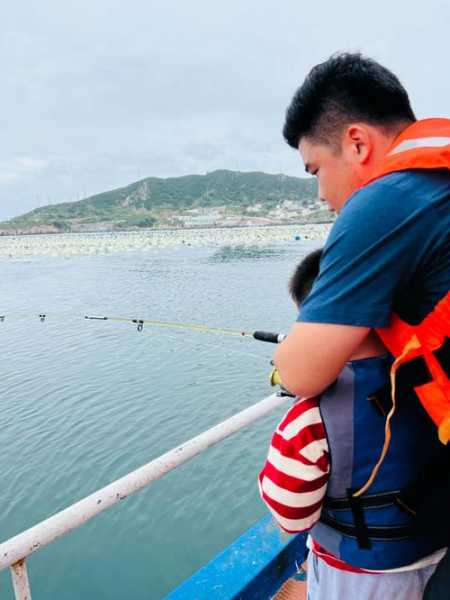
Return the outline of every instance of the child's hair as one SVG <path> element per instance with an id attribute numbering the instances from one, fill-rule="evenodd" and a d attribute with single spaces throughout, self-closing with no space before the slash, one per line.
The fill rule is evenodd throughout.
<path id="1" fill-rule="evenodd" d="M 322 253 L 322 248 L 320 248 L 307 255 L 297 266 L 289 282 L 289 292 L 292 298 L 297 305 L 300 306 L 310 292 L 315 280 L 319 274 L 320 266 L 320 260 Z"/>

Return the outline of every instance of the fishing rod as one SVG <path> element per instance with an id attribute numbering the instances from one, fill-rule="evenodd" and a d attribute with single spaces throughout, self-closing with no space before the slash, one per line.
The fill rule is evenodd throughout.
<path id="1" fill-rule="evenodd" d="M 120 322 L 129 322 L 137 324 L 137 330 L 142 331 L 145 324 L 162 327 L 188 329 L 189 330 L 204 332 L 209 332 L 227 335 L 246 337 L 252 337 L 256 340 L 270 343 L 279 344 L 286 338 L 287 334 L 270 332 L 258 330 L 253 332 L 242 331 L 224 328 L 213 327 L 199 324 L 190 324 L 168 321 L 129 318 L 125 317 L 109 317 L 105 316 L 85 315 L 84 319 L 93 320 Z"/>
<path id="2" fill-rule="evenodd" d="M 85 320 L 118 322 L 135 324 L 139 332 L 143 331 L 144 325 L 175 329 L 181 329 L 201 332 L 205 332 L 242 337 L 253 337 L 255 340 L 277 344 L 282 342 L 285 338 L 287 334 L 262 331 L 258 330 L 253 332 L 227 328 L 215 327 L 203 324 L 181 323 L 181 322 L 157 320 L 118 316 L 94 315 L 84 315 Z M 45 322 L 54 317 L 59 318 L 75 317 L 75 315 L 61 315 L 42 312 L 43 313 L 29 314 L 23 313 L 10 315 L 4 314 L 0 314 L 0 322 L 19 316 L 22 317 L 38 318 L 41 322 Z"/>
<path id="3" fill-rule="evenodd" d="M 22 319 L 25 318 L 37 318 L 43 323 L 55 318 L 58 320 L 70 318 L 84 318 L 84 320 L 105 321 L 128 323 L 137 324 L 137 331 L 142 332 L 145 324 L 146 325 L 176 329 L 182 329 L 200 332 L 207 332 L 219 334 L 243 337 L 252 337 L 254 333 L 227 328 L 214 327 L 202 324 L 183 323 L 171 321 L 153 320 L 149 319 L 128 317 L 99 315 L 85 315 L 82 317 L 79 315 L 42 312 L 33 314 L 27 313 L 0 314 L 0 322 L 4 322 L 16 318 Z"/>
<path id="4" fill-rule="evenodd" d="M 208 326 L 203 324 L 193 324 L 176 322 L 116 316 L 94 315 L 84 315 L 84 320 L 130 323 L 137 325 L 137 331 L 142 332 L 145 325 L 174 329 L 179 329 L 188 330 L 205 333 L 212 333 L 238 337 L 251 337 L 256 340 L 268 343 L 279 344 L 286 338 L 286 334 L 258 330 L 253 332 Z M 282 395 L 291 395 L 288 391 L 283 388 L 277 369 L 273 367 L 269 380 L 272 386 L 280 385 Z M 22 315 L 37 317 L 43 323 L 47 321 L 49 316 L 61 316 L 42 312 L 34 315 Z M 8 315 L 0 314 L 0 322 L 4 322 Z"/>
<path id="5" fill-rule="evenodd" d="M 234 336 L 247 337 L 251 337 L 253 334 L 249 332 L 225 328 L 213 327 L 201 324 L 193 324 L 168 321 L 144 319 L 116 316 L 107 316 L 85 315 L 85 319 L 90 320 L 94 320 L 118 322 L 126 322 L 136 324 L 138 331 L 142 331 L 145 325 L 177 329 L 184 329 L 201 332 L 207 332 Z"/>

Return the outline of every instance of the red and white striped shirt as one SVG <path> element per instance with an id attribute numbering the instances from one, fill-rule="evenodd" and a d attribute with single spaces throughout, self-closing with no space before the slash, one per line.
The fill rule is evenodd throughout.
<path id="1" fill-rule="evenodd" d="M 328 446 L 324 427 L 318 406 L 318 401 L 314 398 L 299 399 L 287 412 L 274 433 L 266 462 L 259 476 L 259 486 L 261 496 L 281 528 L 290 533 L 296 533 L 308 530 L 319 520 L 323 498 L 325 494 L 330 470 Z"/>

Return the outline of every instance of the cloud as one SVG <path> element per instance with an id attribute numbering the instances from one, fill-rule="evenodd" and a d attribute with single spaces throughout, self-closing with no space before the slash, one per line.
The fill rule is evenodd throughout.
<path id="1" fill-rule="evenodd" d="M 47 160 L 23 157 L 0 161 L 0 183 L 8 183 L 26 177 L 38 175 L 47 168 L 49 164 Z"/>

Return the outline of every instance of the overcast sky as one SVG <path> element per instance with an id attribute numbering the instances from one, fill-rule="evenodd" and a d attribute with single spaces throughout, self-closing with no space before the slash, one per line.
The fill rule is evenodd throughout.
<path id="1" fill-rule="evenodd" d="M 446 0 L 375 1 L 227 0 L 16 0 L 0 7 L 0 219 L 8 218 L 41 205 L 73 200 L 127 184 L 148 176 L 174 176 L 223 168 L 304 175 L 299 156 L 282 142 L 281 133 L 284 111 L 292 95 L 311 67 L 338 50 L 361 50 L 395 71 L 408 89 L 417 116 L 450 116 L 449 43 L 450 2 Z"/>

